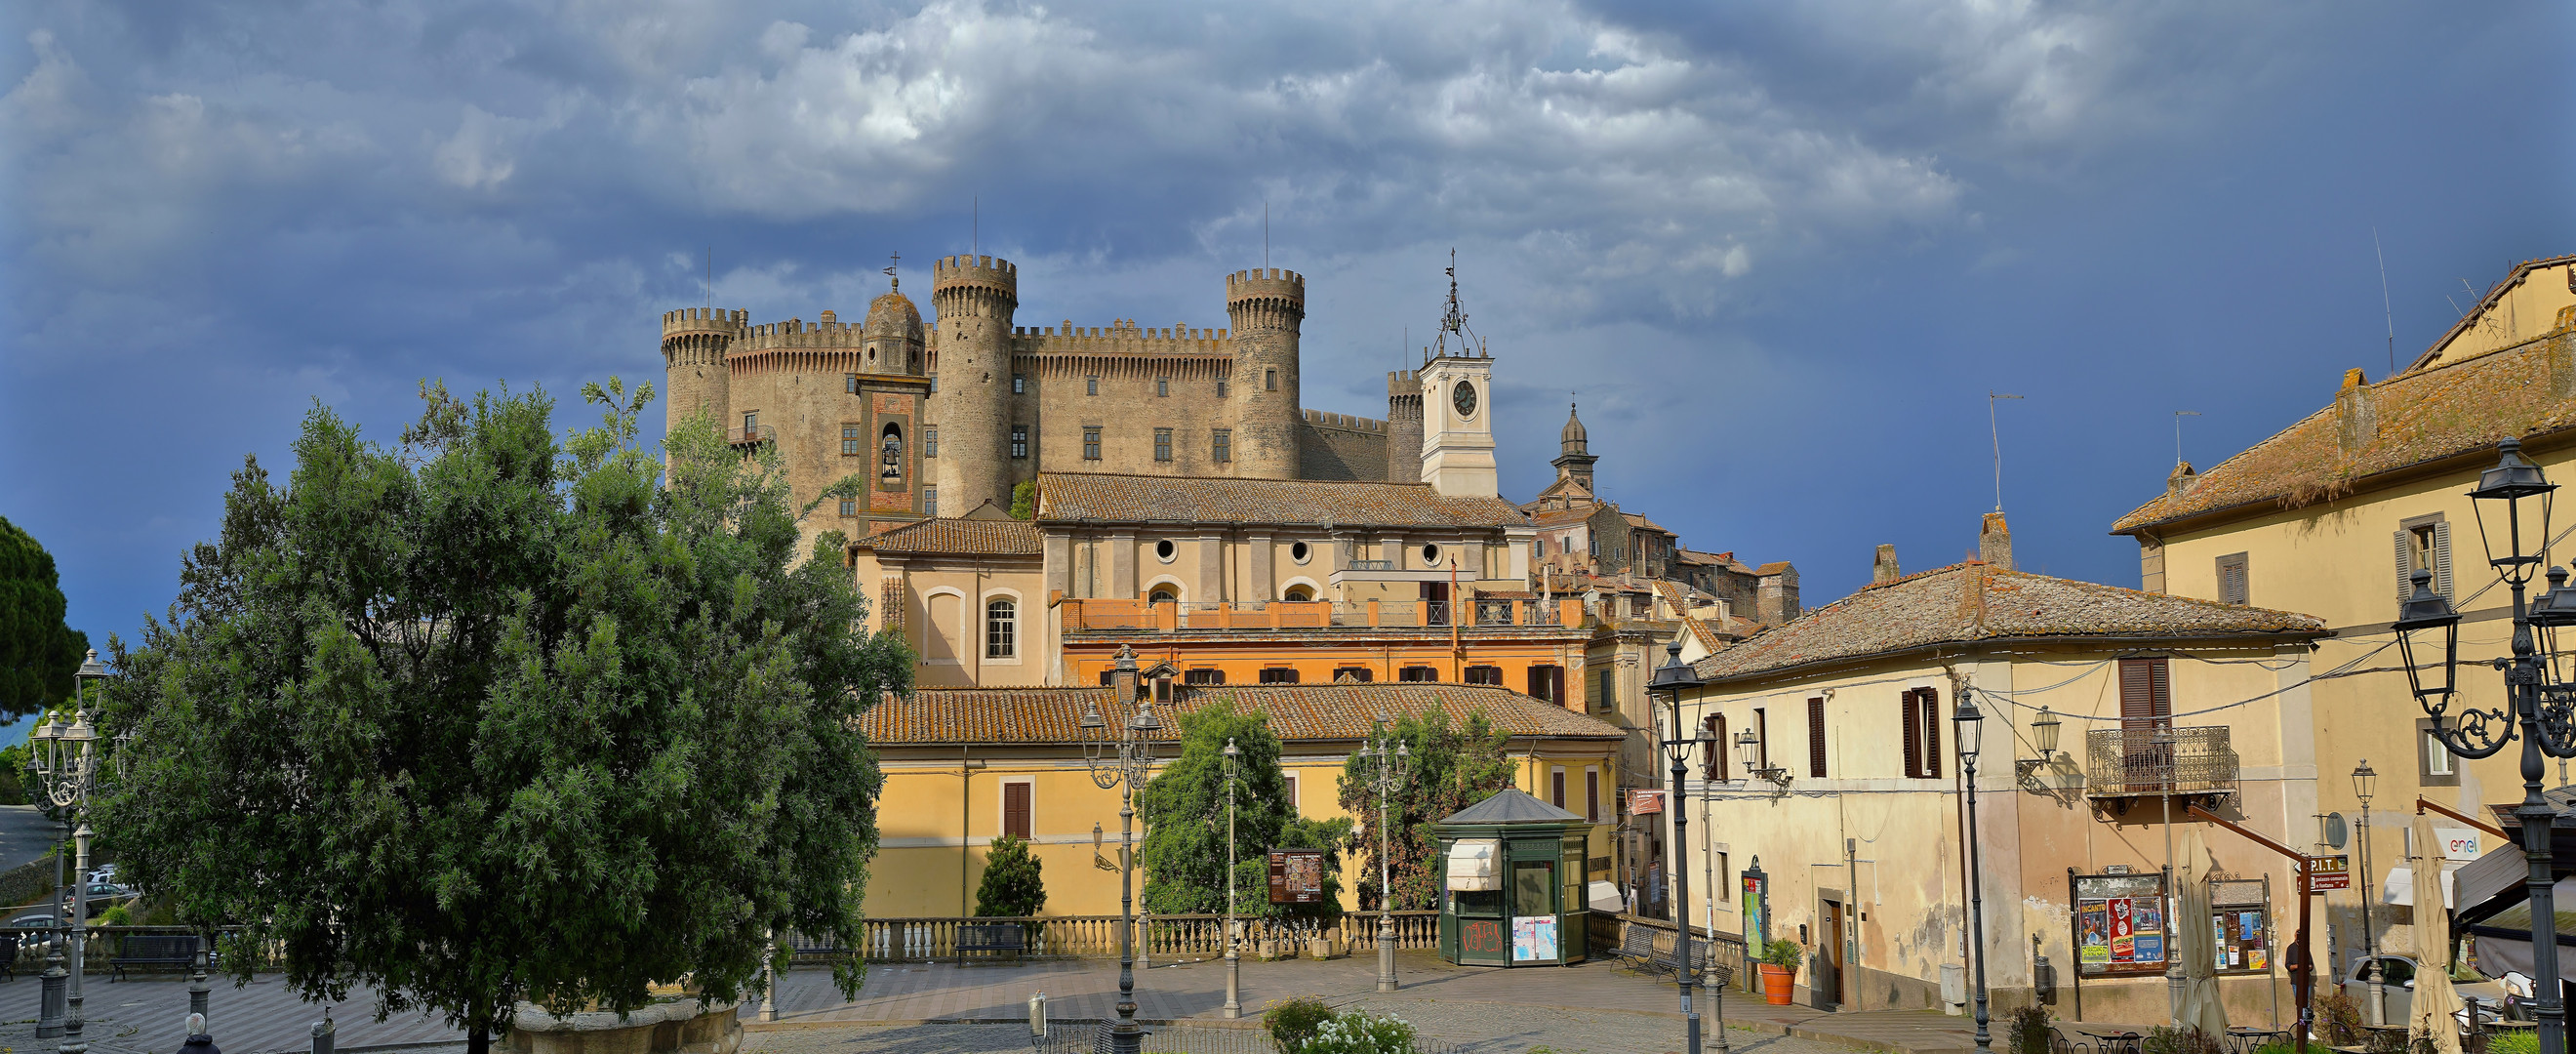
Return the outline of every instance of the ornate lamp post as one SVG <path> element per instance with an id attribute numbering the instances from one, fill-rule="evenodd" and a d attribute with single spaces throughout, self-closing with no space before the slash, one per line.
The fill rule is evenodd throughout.
<path id="1" fill-rule="evenodd" d="M 2512 656 L 2492 661 L 2505 674 L 2506 706 L 2449 712 L 2456 693 L 2458 612 L 2432 586 L 2432 572 L 2420 566 L 2411 574 L 2411 591 L 2394 623 L 2411 691 L 2433 725 L 2431 732 L 2452 754 L 2473 759 L 2493 756 L 2520 736 L 2524 801 L 2516 810 L 2528 865 L 2538 1041 L 2541 1051 L 2565 1050 L 2565 1010 L 2561 994 L 2553 892 L 2551 832 L 2555 813 L 2542 796 L 2543 756 L 2576 757 L 2576 679 L 2555 660 L 2555 629 L 2576 624 L 2576 590 L 2566 589 L 2564 571 L 2550 569 L 2551 587 L 2534 606 L 2526 603 L 2526 587 L 2545 562 L 2553 490 L 2539 467 L 2522 457 L 2518 439 L 2500 441 L 2498 465 L 2482 473 L 2478 486 L 2470 492 L 2488 562 L 2512 593 Z M 2535 630 L 2553 639 L 2547 654 L 2535 644 Z M 2523 551 L 2528 537 L 2535 551 Z"/>
<path id="2" fill-rule="evenodd" d="M 1374 766 L 1363 768 L 1371 789 L 1376 790 L 1380 799 L 1381 869 L 1380 897 L 1381 921 L 1377 942 L 1379 969 L 1375 990 L 1382 992 L 1398 991 L 1394 960 L 1396 933 L 1392 912 L 1394 894 L 1391 884 L 1391 818 L 1389 799 L 1391 791 L 1403 785 L 1408 777 L 1409 747 L 1395 737 L 1388 715 L 1381 710 L 1374 719 L 1372 739 L 1358 753 L 1358 757 Z"/>
<path id="3" fill-rule="evenodd" d="M 2352 773 L 2356 795 L 2361 806 L 2362 819 L 2356 835 L 2360 858 L 2362 923 L 2365 945 L 2370 1002 L 2370 1019 L 2373 1024 L 2386 1024 L 2385 997 L 2381 965 L 2377 953 L 2372 921 L 2371 866 L 2369 850 L 2370 805 L 2377 775 L 2364 758 Z"/>
<path id="4" fill-rule="evenodd" d="M 1977 759 L 1979 755 L 1983 716 L 1969 696 L 1962 692 L 1952 718 L 1957 728 L 1956 740 L 1967 794 L 1967 833 L 1971 880 L 1971 938 L 1974 950 L 1975 1047 L 1980 1053 L 1990 1050 L 1988 995 L 1982 920 L 1982 875 L 1977 826 Z"/>
<path id="5" fill-rule="evenodd" d="M 1705 753 L 1717 748 L 1713 731 L 1703 726 L 1697 738 L 1684 738 L 1680 703 L 1684 692 L 1702 687 L 1704 682 L 1690 665 L 1680 661 L 1681 642 L 1678 635 L 1666 645 L 1667 662 L 1655 670 L 1646 687 L 1649 693 L 1663 694 L 1670 710 L 1670 735 L 1658 743 L 1670 761 L 1671 797 L 1667 807 L 1673 818 L 1673 843 L 1678 853 L 1687 851 L 1687 810 L 1681 807 L 1690 752 L 1695 749 Z M 1688 895 L 1688 868 L 1678 859 L 1672 869 L 1678 927 L 1676 976 L 1681 1012 L 1685 1016 L 1688 1054 L 1701 1053 L 1701 1021 L 1692 1004 L 1691 991 L 1694 980 L 1693 932 L 1687 915 Z"/>
<path id="6" fill-rule="evenodd" d="M 1136 792 L 1151 767 L 1152 736 L 1163 727 L 1153 712 L 1150 694 L 1139 690 L 1133 715 L 1120 722 L 1114 739 L 1095 701 L 1087 705 L 1078 725 L 1091 778 L 1098 788 L 1120 790 L 1121 846 L 1121 968 L 1119 986 L 1118 1019 L 1111 1036 L 1113 1054 L 1139 1054 L 1142 1035 L 1135 1016 L 1137 1007 L 1133 997 L 1135 952 L 1132 850 Z M 1118 654 L 1115 684 L 1135 684 L 1135 666 L 1133 652 L 1123 646 Z"/>
<path id="7" fill-rule="evenodd" d="M 108 675 L 92 649 L 74 675 L 73 718 L 66 727 L 59 717 L 44 721 L 31 733 L 29 771 L 51 805 L 62 812 L 76 844 L 75 881 L 69 932 L 69 961 L 64 958 L 63 931 L 58 930 L 44 978 L 45 1008 L 56 1006 L 53 993 L 62 990 L 65 1015 L 60 1024 L 60 1054 L 85 1054 L 82 981 L 85 957 L 90 828 L 87 822 L 89 799 L 96 786 L 100 760 L 96 753 L 97 733 L 89 717 L 99 683 Z"/>
<path id="8" fill-rule="evenodd" d="M 1227 864 L 1226 940 L 1227 990 L 1223 1009 L 1225 1018 L 1239 1018 L 1241 1014 L 1240 989 L 1239 923 L 1237 919 L 1236 856 L 1236 775 L 1240 754 L 1234 739 L 1229 737 L 1223 750 L 1227 795 Z"/>

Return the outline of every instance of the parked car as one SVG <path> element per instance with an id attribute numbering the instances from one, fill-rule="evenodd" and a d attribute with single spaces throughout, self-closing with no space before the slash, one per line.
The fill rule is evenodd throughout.
<path id="1" fill-rule="evenodd" d="M 2412 1001 L 2418 964 L 2410 955 L 2384 954 L 2380 956 L 2386 1015 L 2381 1020 L 2393 1024 L 2401 1024 L 2411 1020 Z M 2479 998 L 2481 1005 L 2481 1017 L 2492 1021 L 2505 1003 L 2510 987 L 2493 981 L 2454 982 L 2454 990 L 2459 996 Z M 2364 1021 L 2370 1020 L 2369 1002 L 2370 990 L 2367 974 L 2368 957 L 2355 957 L 2348 969 L 2348 975 L 2338 986 L 2340 991 L 2361 1006 Z"/>
<path id="2" fill-rule="evenodd" d="M 95 883 L 110 883 L 114 882 L 118 873 L 118 865 L 114 863 L 107 863 L 96 868 L 88 875 L 88 880 Z"/>
<path id="3" fill-rule="evenodd" d="M 59 920 L 57 914 L 48 910 L 22 914 L 8 921 L 5 928 L 13 930 L 49 930 L 55 928 Z"/>

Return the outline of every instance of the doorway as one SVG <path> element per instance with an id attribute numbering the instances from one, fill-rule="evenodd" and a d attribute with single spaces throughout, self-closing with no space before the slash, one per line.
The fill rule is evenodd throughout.
<path id="1" fill-rule="evenodd" d="M 1818 914 L 1821 924 L 1817 937 L 1812 974 L 1813 996 L 1816 1009 L 1830 1011 L 1838 1009 L 1843 1001 L 1842 992 L 1845 969 L 1844 914 L 1837 895 L 1820 893 Z"/>

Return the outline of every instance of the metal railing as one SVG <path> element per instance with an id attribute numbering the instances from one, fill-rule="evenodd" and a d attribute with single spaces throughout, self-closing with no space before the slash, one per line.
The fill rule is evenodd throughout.
<path id="1" fill-rule="evenodd" d="M 727 433 L 728 443 L 734 445 L 752 445 L 775 442 L 775 426 L 756 425 L 745 428 L 730 429 Z"/>
<path id="2" fill-rule="evenodd" d="M 1741 991 L 1759 991 L 1758 971 L 1753 969 L 1754 961 L 1741 934 L 1695 928 L 1695 936 L 1705 950 L 1706 961 L 1713 967 L 1722 967 L 1728 972 L 1727 983 Z M 1624 937 L 1623 927 L 1637 927 L 1655 931 L 1656 950 L 1669 952 L 1678 936 L 1678 928 L 1669 920 L 1595 911 L 1592 918 L 1613 920 L 1611 926 L 1595 928 L 1590 937 L 1594 944 L 1589 953 L 1593 959 L 1613 959 L 1624 941 L 1615 940 L 1603 946 L 1604 927 Z"/>
<path id="3" fill-rule="evenodd" d="M 1347 570 L 1366 571 L 1392 571 L 1397 569 L 1395 560 L 1354 559 L 1348 562 Z"/>
<path id="4" fill-rule="evenodd" d="M 1565 626 L 1580 618 L 1580 600 L 1475 600 L 1471 610 L 1449 602 L 1425 600 L 1344 602 L 1316 601 L 1240 601 L 1205 603 L 1153 602 L 1141 599 L 1069 598 L 1061 603 L 1066 633 L 1127 632 L 1212 633 L 1254 631 L 1322 631 L 1357 628 L 1449 629 L 1454 614 L 1472 616 L 1463 629 L 1502 629 Z"/>
<path id="5" fill-rule="evenodd" d="M 1143 1050 L 1175 1054 L 1284 1054 L 1268 1032 L 1242 1024 L 1188 1023 L 1144 1026 Z M 1032 1039 L 1033 1054 L 1107 1054 L 1111 1049 L 1111 1032 L 1115 1023 L 1109 1019 L 1087 1020 L 1050 1022 L 1046 1035 Z M 1463 1054 L 1463 1049 L 1447 1041 L 1417 1034 L 1411 1048 L 1414 1054 Z M 1391 1015 L 1402 1019 L 1402 1012 Z"/>
<path id="6" fill-rule="evenodd" d="M 1026 931 L 1025 957 L 1114 957 L 1119 954 L 1119 915 L 1085 915 L 1018 918 L 913 917 L 864 920 L 861 952 L 868 961 L 932 961 L 962 958 L 957 950 L 957 932 L 965 925 L 1018 924 Z M 1137 927 L 1138 948 L 1150 958 L 1214 957 L 1224 954 L 1224 916 L 1215 914 L 1139 916 Z M 1298 941 L 1338 934 L 1355 950 L 1375 950 L 1378 922 L 1375 914 L 1346 914 L 1336 921 L 1241 919 L 1247 950 L 1264 941 Z M 1438 913 L 1434 911 L 1395 912 L 1398 948 L 1436 948 Z M 829 939 L 792 934 L 784 941 L 801 958 L 829 958 L 850 951 Z"/>
<path id="7" fill-rule="evenodd" d="M 2092 730 L 2087 733 L 2086 795 L 2093 798 L 2227 793 L 2236 790 L 2239 766 L 2227 726 L 2156 726 Z"/>

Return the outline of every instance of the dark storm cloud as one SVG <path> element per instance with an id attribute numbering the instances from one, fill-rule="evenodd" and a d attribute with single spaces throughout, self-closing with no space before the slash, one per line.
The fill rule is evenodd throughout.
<path id="1" fill-rule="evenodd" d="M 84 628 L 113 631 L 167 600 L 179 547 L 212 533 L 224 472 L 247 450 L 276 461 L 315 399 L 391 435 L 421 377 L 570 390 L 607 372 L 654 377 L 657 312 L 700 301 L 710 247 L 717 300 L 767 319 L 860 309 L 891 251 L 915 263 L 978 244 L 1023 266 L 1023 322 L 1223 325 L 1218 275 L 1260 262 L 1267 203 L 1270 259 L 1310 275 L 1309 402 L 1335 410 L 1382 413 L 1382 374 L 1428 338 L 1454 245 L 1474 322 L 1500 356 L 1506 490 L 1540 487 L 1567 389 L 1580 388 L 1610 493 L 1707 547 L 1800 561 L 1820 601 L 1857 583 L 1869 542 L 1899 540 L 1917 565 L 1964 551 L 1985 493 L 1983 390 L 2032 388 L 2010 425 L 2033 474 L 2097 476 L 2017 503 L 2026 564 L 2124 582 L 2132 559 L 2098 531 L 2153 487 L 2169 409 L 2205 401 L 2208 450 L 2250 441 L 2313 407 L 2358 340 L 2313 325 L 2377 289 L 2355 249 L 2380 222 L 2402 286 L 2495 277 L 2507 255 L 2567 250 L 2564 12 L 2537 4 L 2455 12 L 2311 5 L 1810 4 L 1771 6 L 1490 2 L 1089 8 L 965 3 L 16 4 L 0 59 L 5 137 L 8 513 L 62 551 Z M 2444 325 L 2419 292 L 2406 339 L 2418 346 Z M 2501 76 L 2522 82 L 2516 120 L 2490 122 Z M 1865 486 L 1831 485 L 1819 464 L 1864 472 Z M 2193 383 L 2236 365 L 2241 391 Z"/>

